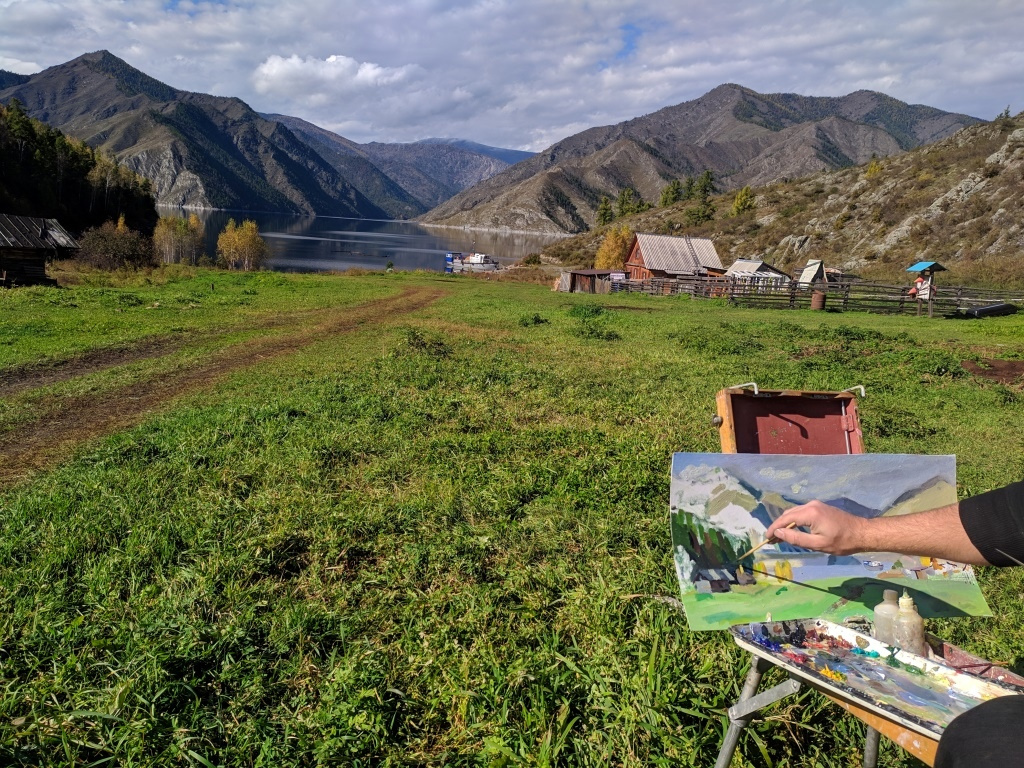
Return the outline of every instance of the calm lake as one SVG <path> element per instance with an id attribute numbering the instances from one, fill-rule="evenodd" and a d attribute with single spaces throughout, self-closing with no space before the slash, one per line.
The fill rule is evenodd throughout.
<path id="1" fill-rule="evenodd" d="M 432 228 L 427 228 L 408 221 L 371 220 L 321 216 L 313 217 L 280 214 L 222 211 L 196 211 L 205 226 L 207 254 L 214 256 L 217 238 L 230 218 L 255 220 L 271 251 L 268 267 L 274 270 L 303 272 L 344 270 L 354 267 L 383 270 L 390 260 L 398 270 L 421 269 L 443 271 L 445 252 L 453 251 L 486 253 L 505 264 L 510 264 L 556 240 L 560 236 Z M 188 216 L 188 212 L 173 209 L 161 209 L 160 215 Z"/>

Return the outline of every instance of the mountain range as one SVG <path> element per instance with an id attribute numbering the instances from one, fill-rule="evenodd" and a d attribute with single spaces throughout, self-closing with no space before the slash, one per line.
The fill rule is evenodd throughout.
<path id="1" fill-rule="evenodd" d="M 697 225 L 688 216 L 697 204 L 693 200 L 654 208 L 614 222 L 640 232 L 710 237 L 726 266 L 737 258 L 762 259 L 791 274 L 812 259 L 824 260 L 827 266 L 890 284 L 906 282 L 906 267 L 920 260 L 937 260 L 948 268 L 939 285 L 973 284 L 1004 288 L 1009 280 L 1019 279 L 1024 232 L 1024 113 L 969 126 L 946 138 L 888 158 L 871 160 L 863 165 L 818 173 L 753 189 L 749 211 L 733 213 L 734 192 L 713 196 L 714 217 Z M 602 226 L 544 247 L 543 260 L 588 268 L 609 227 Z"/>
<path id="2" fill-rule="evenodd" d="M 972 117 L 904 103 L 880 93 L 862 90 L 842 97 L 810 97 L 793 94 L 761 94 L 733 83 L 719 86 L 699 98 L 613 125 L 592 128 L 558 142 L 539 154 L 489 147 L 460 139 L 429 139 L 413 143 L 357 143 L 296 117 L 257 113 L 241 100 L 179 90 L 154 79 L 106 51 L 98 51 L 29 76 L 0 71 L 0 103 L 19 98 L 29 115 L 116 156 L 123 164 L 151 180 L 158 205 L 273 211 L 375 218 L 419 218 L 427 224 L 556 233 L 579 233 L 594 227 L 599 202 L 629 188 L 652 204 L 668 182 L 711 170 L 720 189 L 769 184 L 891 156 L 940 139 L 980 121 Z"/>
<path id="3" fill-rule="evenodd" d="M 408 218 L 419 215 L 452 195 L 509 166 L 509 162 L 530 154 L 457 140 L 433 139 L 415 143 L 360 145 L 297 118 L 259 114 L 239 99 L 182 91 L 154 79 L 106 51 L 98 51 L 29 76 L 0 71 L 0 103 L 17 98 L 32 117 L 116 156 L 121 163 L 151 180 L 158 205 L 272 211 L 377 218 Z"/>
<path id="4" fill-rule="evenodd" d="M 792 94 L 761 94 L 733 83 L 715 88 L 700 98 L 614 125 L 587 129 L 453 197 L 423 217 L 426 222 L 463 226 L 579 233 L 593 226 L 601 197 L 613 198 L 628 186 L 648 202 L 657 203 L 661 191 L 669 181 L 711 170 L 719 187 L 725 190 L 766 184 L 827 170 L 852 166 L 876 157 L 886 157 L 946 137 L 979 119 L 919 105 L 909 105 L 878 92 L 860 91 L 841 97 L 809 97 Z"/>

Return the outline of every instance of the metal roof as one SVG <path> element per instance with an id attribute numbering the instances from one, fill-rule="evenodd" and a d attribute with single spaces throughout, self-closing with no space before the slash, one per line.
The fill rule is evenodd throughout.
<path id="1" fill-rule="evenodd" d="M 911 272 L 921 272 L 929 270 L 934 271 L 946 271 L 946 268 L 937 262 L 933 261 L 923 261 L 915 264 L 908 268 L 906 271 Z"/>
<path id="2" fill-rule="evenodd" d="M 726 272 L 726 275 L 739 277 L 768 276 L 789 279 L 789 275 L 762 260 L 748 259 L 737 259 L 729 268 Z"/>
<path id="3" fill-rule="evenodd" d="M 664 235 L 642 234 L 637 233 L 637 239 L 644 266 L 648 269 L 680 274 L 694 274 L 709 269 L 723 269 L 720 259 L 711 240 L 706 238 L 679 237 Z"/>
<path id="4" fill-rule="evenodd" d="M 0 248 L 17 248 L 51 250 L 58 248 L 79 248 L 77 243 L 56 219 L 51 219 L 0 214 Z"/>

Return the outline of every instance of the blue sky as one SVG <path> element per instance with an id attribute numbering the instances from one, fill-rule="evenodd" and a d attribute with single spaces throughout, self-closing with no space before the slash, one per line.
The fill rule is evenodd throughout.
<path id="1" fill-rule="evenodd" d="M 466 0 L 349 1 L 319 0 L 0 0 L 0 68 L 28 74 L 104 47 L 157 79 L 182 89 L 239 97 L 258 110 L 299 116 L 356 141 L 411 141 L 434 136 L 465 138 L 492 145 L 537 150 L 585 128 L 618 122 L 696 97 L 727 81 L 762 91 L 838 96 L 860 89 L 879 90 L 902 100 L 991 119 L 1008 105 L 1014 113 L 1024 109 L 1021 86 L 1024 63 L 1024 3 L 1013 1 L 906 0 L 853 2 L 802 0 L 739 0 L 718 4 L 685 0 Z"/>

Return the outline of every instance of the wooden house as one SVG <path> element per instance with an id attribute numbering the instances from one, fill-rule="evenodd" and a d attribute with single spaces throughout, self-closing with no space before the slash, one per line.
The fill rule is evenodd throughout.
<path id="1" fill-rule="evenodd" d="M 634 239 L 631 251 L 625 265 L 630 280 L 645 280 L 653 278 L 670 278 L 699 275 L 723 275 L 725 271 L 712 241 L 706 238 L 682 237 L 638 233 Z"/>
<path id="2" fill-rule="evenodd" d="M 770 283 L 784 285 L 789 283 L 790 279 L 789 275 L 762 260 L 750 259 L 737 259 L 726 272 L 726 276 L 734 277 L 740 280 L 762 283 Z"/>
<path id="3" fill-rule="evenodd" d="M 47 260 L 71 257 L 80 246 L 55 219 L 37 218 L 0 214 L 0 285 L 7 287 L 31 285 L 56 285 L 56 281 L 46 276 L 45 267 Z"/>

